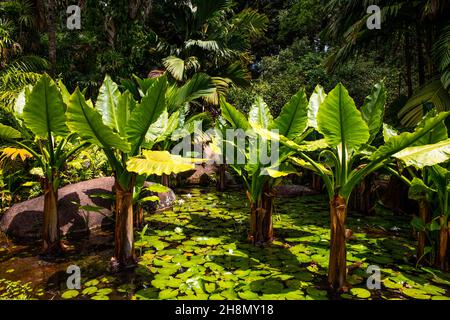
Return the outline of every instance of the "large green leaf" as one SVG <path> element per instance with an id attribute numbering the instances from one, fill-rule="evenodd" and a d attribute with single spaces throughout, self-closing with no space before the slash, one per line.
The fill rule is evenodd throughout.
<path id="1" fill-rule="evenodd" d="M 21 137 L 21 133 L 15 129 L 11 127 L 4 125 L 0 123 L 0 139 L 17 139 Z"/>
<path id="2" fill-rule="evenodd" d="M 183 80 L 185 69 L 185 61 L 175 56 L 169 56 L 163 60 L 163 64 L 166 69 L 176 80 L 181 81 Z"/>
<path id="3" fill-rule="evenodd" d="M 120 97 L 118 101 L 116 116 L 117 120 L 117 125 L 118 125 L 117 129 L 119 133 L 122 137 L 126 137 L 126 129 L 129 118 L 131 113 L 136 107 L 136 102 L 133 97 L 133 96 L 129 91 L 125 91 Z"/>
<path id="4" fill-rule="evenodd" d="M 447 90 L 443 86 L 441 80 L 436 80 L 428 83 L 413 96 L 400 111 L 398 115 L 401 120 L 401 124 L 405 126 L 413 126 L 418 123 L 424 114 L 424 109 L 423 105 L 426 103 L 432 103 L 438 111 L 447 111 L 450 104 L 450 95 Z"/>
<path id="5" fill-rule="evenodd" d="M 383 81 L 374 86 L 370 95 L 366 97 L 365 101 L 361 109 L 361 113 L 363 118 L 366 122 L 369 128 L 370 136 L 369 143 L 373 141 L 378 133 L 383 124 L 383 120 L 384 116 L 386 99 L 386 92 Z"/>
<path id="6" fill-rule="evenodd" d="M 353 100 L 349 95 L 347 90 L 342 84 L 338 84 L 328 95 L 319 108 L 317 120 L 319 131 L 324 135 L 325 139 L 330 146 L 335 147 L 342 143 L 342 145 L 349 149 L 354 149 L 367 142 L 370 136 L 368 127 L 357 109 Z"/>
<path id="7" fill-rule="evenodd" d="M 447 128 L 444 121 L 442 121 L 442 122 L 438 124 L 431 130 L 425 135 L 417 141 L 414 145 L 421 146 L 419 145 L 424 145 L 436 143 L 447 139 L 448 135 Z M 427 113 L 425 117 L 419 123 L 416 128 L 421 128 L 425 124 L 427 119 L 431 118 L 436 116 L 437 114 L 436 110 L 431 110 L 431 111 Z"/>
<path id="8" fill-rule="evenodd" d="M 96 108 L 102 115 L 103 122 L 110 127 L 115 129 L 119 132 L 120 123 L 121 119 L 117 115 L 118 110 L 118 105 L 121 94 L 119 90 L 118 85 L 111 79 L 109 75 L 106 75 L 102 85 L 100 88 L 99 93 L 96 104 Z"/>
<path id="9" fill-rule="evenodd" d="M 422 168 L 428 166 L 432 166 L 449 160 L 450 156 L 450 139 L 448 139 L 437 143 L 420 146 L 410 147 L 406 148 L 392 156 L 403 161 L 406 166 L 413 166 L 417 168 Z"/>
<path id="10" fill-rule="evenodd" d="M 140 105 L 135 108 L 130 117 L 127 128 L 128 140 L 132 146 L 132 152 L 135 156 L 138 153 L 141 146 L 144 142 L 151 125 L 158 119 L 165 109 L 166 106 L 165 101 L 165 96 L 167 88 L 167 80 L 165 75 L 157 79 L 149 89 L 146 95 L 142 100 Z"/>
<path id="11" fill-rule="evenodd" d="M 425 184 L 423 180 L 415 177 L 411 182 L 410 187 L 408 191 L 408 196 L 410 199 L 417 200 L 421 200 L 425 198 L 427 194 L 431 194 L 435 191 L 429 187 Z"/>
<path id="12" fill-rule="evenodd" d="M 415 132 L 404 132 L 398 135 L 392 137 L 382 146 L 370 156 L 370 160 L 385 159 L 403 150 L 404 149 L 414 145 L 418 141 L 426 135 L 443 121 L 450 113 L 450 112 L 443 112 L 432 118 L 426 118 L 423 122 L 421 126 L 416 128 Z"/>
<path id="13" fill-rule="evenodd" d="M 72 132 L 75 132 L 79 134 L 81 138 L 87 141 L 106 149 L 117 149 L 126 152 L 130 152 L 130 146 L 128 142 L 123 139 L 117 134 L 112 131 L 114 130 L 103 123 L 101 114 L 95 109 L 88 105 L 82 93 L 77 88 L 70 98 L 67 113 L 68 125 Z"/>
<path id="14" fill-rule="evenodd" d="M 255 124 L 261 127 L 265 128 L 269 128 L 273 121 L 273 118 L 270 112 L 269 108 L 262 98 L 263 97 L 257 97 L 255 101 L 252 105 L 250 109 L 248 119 L 250 123 L 250 124 L 255 125 Z"/>
<path id="15" fill-rule="evenodd" d="M 134 172 L 143 175 L 151 175 L 153 174 L 161 176 L 163 174 L 167 175 L 174 174 L 195 169 L 195 163 L 190 159 L 181 157 L 177 155 L 173 155 L 166 151 L 155 151 L 143 150 L 143 157 L 137 157 L 130 159 L 127 163 L 127 168 L 130 172 Z"/>
<path id="16" fill-rule="evenodd" d="M 308 102 L 305 91 L 303 88 L 297 94 L 293 96 L 290 100 L 282 109 L 279 116 L 275 120 L 273 124 L 270 128 L 273 129 L 278 129 L 280 134 L 288 138 L 289 139 L 293 140 L 302 134 L 305 130 L 307 126 L 308 116 Z"/>
<path id="17" fill-rule="evenodd" d="M 159 142 L 159 138 L 166 133 L 168 124 L 169 118 L 167 110 L 164 110 L 163 112 L 157 120 L 153 123 L 151 125 L 145 137 L 145 141 L 143 145 L 144 148 L 150 149 L 154 146 L 153 145 Z"/>
<path id="18" fill-rule="evenodd" d="M 223 118 L 224 118 L 230 123 L 232 127 L 237 129 L 237 128 L 241 129 L 245 131 L 251 128 L 251 127 L 244 115 L 233 106 L 226 101 L 224 97 L 221 97 L 220 102 L 221 111 Z"/>
<path id="19" fill-rule="evenodd" d="M 317 124 L 317 114 L 320 106 L 324 101 L 327 95 L 324 90 L 322 86 L 318 85 L 317 85 L 313 93 L 310 98 L 308 108 L 308 127 L 311 127 L 315 129 L 318 129 Z"/>
<path id="20" fill-rule="evenodd" d="M 167 98 L 167 105 L 169 112 L 175 111 L 183 105 L 199 98 L 208 96 L 215 92 L 215 88 L 214 84 L 209 76 L 205 74 L 201 73 L 197 73 L 180 88 L 174 88 L 174 90 L 169 90 L 170 94 Z"/>
<path id="21" fill-rule="evenodd" d="M 389 124 L 383 123 L 383 136 L 385 144 L 390 138 L 391 138 L 398 135 L 399 134 L 397 130 Z"/>
<path id="22" fill-rule="evenodd" d="M 51 134 L 58 136 L 64 136 L 68 133 L 68 129 L 66 125 L 66 119 L 63 100 L 59 91 L 53 80 L 47 75 L 43 75 L 36 84 L 26 100 L 25 106 L 23 110 L 23 117 L 26 125 L 37 137 L 46 138 Z"/>

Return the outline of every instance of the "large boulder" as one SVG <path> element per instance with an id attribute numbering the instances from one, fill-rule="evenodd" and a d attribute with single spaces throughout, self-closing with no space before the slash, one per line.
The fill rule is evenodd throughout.
<path id="1" fill-rule="evenodd" d="M 114 178 L 110 177 L 105 177 L 68 185 L 60 189 L 58 194 L 59 200 L 59 217 L 61 234 L 69 237 L 92 230 L 104 227 L 112 223 L 113 207 L 113 200 L 102 197 L 94 197 L 97 195 L 112 194 L 114 186 Z M 44 197 L 42 196 L 13 205 L 10 209 L 5 212 L 0 221 L 0 230 L 13 237 L 21 239 L 32 238 L 37 238 L 41 236 L 43 217 Z M 164 193 L 159 193 L 160 203 L 157 208 L 159 210 L 171 207 L 176 197 L 172 190 Z M 93 211 L 88 210 L 89 207 L 96 207 L 102 209 Z"/>

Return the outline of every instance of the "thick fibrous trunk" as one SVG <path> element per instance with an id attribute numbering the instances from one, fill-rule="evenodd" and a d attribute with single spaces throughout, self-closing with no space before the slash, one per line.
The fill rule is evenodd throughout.
<path id="1" fill-rule="evenodd" d="M 116 212 L 115 235 L 115 247 L 113 260 L 117 264 L 119 268 L 124 268 L 136 265 L 135 264 L 134 242 L 133 209 L 133 186 L 129 190 L 125 190 L 116 182 L 115 189 L 116 187 Z"/>
<path id="2" fill-rule="evenodd" d="M 220 191 L 225 191 L 226 187 L 226 165 L 224 164 L 220 164 L 218 168 L 218 173 L 217 190 Z"/>
<path id="3" fill-rule="evenodd" d="M 447 224 L 445 221 L 441 221 L 441 226 L 442 226 L 439 232 L 439 242 L 438 263 L 441 270 L 446 271 L 448 266 L 447 265 L 447 255 L 448 245 L 449 229 Z M 446 220 L 445 217 L 441 217 L 442 220 Z"/>
<path id="4" fill-rule="evenodd" d="M 50 182 L 47 179 L 44 183 L 44 213 L 43 236 L 43 250 L 45 254 L 54 254 L 59 252 L 61 248 L 60 241 L 59 227 L 58 210 L 58 193 Z"/>
<path id="5" fill-rule="evenodd" d="M 166 187 L 170 187 L 170 177 L 169 175 L 163 174 L 161 178 L 161 184 Z"/>
<path id="6" fill-rule="evenodd" d="M 345 226 L 347 213 L 347 204 L 346 199 L 339 195 L 336 195 L 330 202 L 331 231 L 330 246 L 330 252 L 328 276 L 328 281 L 331 288 L 338 291 L 344 287 L 346 280 L 346 230 Z"/>
<path id="7" fill-rule="evenodd" d="M 264 192 L 259 203 L 251 203 L 251 229 L 249 237 L 253 244 L 257 245 L 261 245 L 273 242 L 273 230 L 272 217 L 274 205 L 273 200 L 273 194 L 266 192 Z"/>
<path id="8" fill-rule="evenodd" d="M 427 237 L 427 233 L 424 229 L 424 231 L 419 231 L 418 236 L 417 258 L 418 260 L 422 260 L 425 252 L 425 246 L 426 248 L 428 242 Z M 418 204 L 419 204 L 419 217 L 423 224 L 424 225 L 426 225 L 429 221 L 429 209 L 426 200 L 420 200 Z"/>

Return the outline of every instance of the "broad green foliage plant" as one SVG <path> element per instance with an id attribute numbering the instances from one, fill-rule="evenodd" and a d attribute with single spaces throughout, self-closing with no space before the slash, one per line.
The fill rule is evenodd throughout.
<path id="1" fill-rule="evenodd" d="M 25 88 L 23 104 L 18 103 L 14 112 L 15 128 L 0 124 L 0 138 L 22 149 L 17 151 L 32 156 L 42 170 L 42 177 L 41 182 L 44 193 L 44 213 L 43 244 L 44 252 L 51 254 L 56 253 L 61 249 L 60 242 L 58 212 L 58 190 L 61 179 L 61 172 L 69 159 L 90 143 L 77 143 L 76 135 L 70 132 L 66 124 L 66 107 L 59 89 L 49 76 L 43 75 L 32 89 Z"/>
<path id="2" fill-rule="evenodd" d="M 140 156 L 143 148 L 150 149 L 164 132 L 157 122 L 160 117 L 167 112 L 167 107 L 171 105 L 171 92 L 176 89 L 169 86 L 166 76 L 164 75 L 157 78 L 145 79 L 146 89 L 140 91 L 142 98 L 138 103 L 129 91 L 120 92 L 118 85 L 108 76 L 106 76 L 94 107 L 92 102 L 86 100 L 78 88 L 68 99 L 68 127 L 74 132 L 78 133 L 82 139 L 98 146 L 103 150 L 114 172 L 115 180 L 116 205 L 115 248 L 112 266 L 118 269 L 135 265 L 133 222 L 133 209 L 134 195 L 137 183 L 142 184 L 143 178 L 134 172 L 142 172 L 126 166 L 129 162 L 133 163 L 133 159 Z M 175 170 L 171 155 L 167 152 L 166 157 L 153 157 L 151 152 L 146 151 L 143 158 L 152 160 L 151 168 L 147 168 L 141 173 L 152 174 L 170 174 Z M 178 94 L 176 102 L 181 104 L 185 103 L 207 88 L 196 87 L 196 90 L 187 92 L 179 89 L 185 95 Z"/>
<path id="3" fill-rule="evenodd" d="M 366 99 L 359 111 L 343 84 L 338 84 L 326 97 L 322 103 L 318 104 L 317 117 L 317 131 L 323 135 L 326 145 L 318 160 L 310 158 L 302 146 L 283 135 L 279 135 L 271 138 L 279 139 L 281 143 L 296 151 L 299 158 L 323 179 L 330 201 L 331 234 L 330 243 L 330 256 L 328 270 L 328 281 L 331 287 L 337 290 L 342 289 L 346 284 L 346 225 L 348 200 L 355 187 L 369 174 L 384 167 L 399 157 L 407 157 L 411 159 L 418 159 L 423 158 L 425 154 L 440 148 L 439 144 L 425 144 L 421 140 L 447 117 L 449 113 L 440 113 L 433 117 L 428 118 L 412 132 L 407 132 L 390 136 L 383 145 L 377 147 L 370 145 L 376 136 L 382 128 L 386 94 L 383 84 L 376 85 L 371 93 Z M 428 165 L 444 161 L 446 157 L 431 158 L 427 160 Z M 407 148 L 418 144 L 422 145 L 420 150 Z M 268 132 L 260 129 L 260 133 L 269 136 Z M 324 165 L 329 169 L 324 172 Z M 360 164 L 356 166 L 357 160 Z"/>
<path id="4" fill-rule="evenodd" d="M 253 129 L 274 130 L 284 136 L 296 141 L 300 148 L 313 151 L 319 147 L 322 141 L 309 143 L 306 139 L 313 130 L 308 130 L 311 124 L 308 118 L 313 111 L 311 108 L 318 104 L 316 99 L 320 99 L 320 86 L 308 102 L 305 91 L 301 90 L 288 101 L 281 111 L 280 115 L 274 119 L 267 104 L 259 96 L 251 107 L 247 117 L 222 98 L 221 105 L 222 116 L 233 129 L 239 129 L 249 135 L 249 139 L 242 148 L 239 144 L 237 152 L 245 156 L 245 164 L 238 164 L 232 159 L 225 159 L 229 164 L 244 180 L 250 205 L 251 217 L 251 230 L 248 238 L 255 244 L 261 244 L 271 242 L 273 238 L 272 221 L 272 215 L 274 208 L 274 187 L 281 182 L 282 178 L 291 173 L 295 173 L 294 169 L 287 161 L 292 152 L 288 147 L 279 148 L 276 162 L 265 163 L 261 161 L 262 146 L 270 144 L 270 139 L 264 138 L 257 140 L 258 136 Z M 235 145 L 234 141 L 225 141 L 226 144 Z M 272 148 L 266 146 L 266 152 Z M 273 153 L 267 156 L 273 157 Z"/>

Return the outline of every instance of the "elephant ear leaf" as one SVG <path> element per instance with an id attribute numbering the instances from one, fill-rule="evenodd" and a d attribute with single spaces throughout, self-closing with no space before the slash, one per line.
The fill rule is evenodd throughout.
<path id="1" fill-rule="evenodd" d="M 328 145 L 334 147 L 340 145 L 347 149 L 356 149 L 369 140 L 369 129 L 361 114 L 357 109 L 353 100 L 346 89 L 342 84 L 338 84 L 328 95 L 323 103 L 320 105 L 317 117 L 317 121 L 319 132 L 323 134 Z"/>
<path id="2" fill-rule="evenodd" d="M 130 113 L 134 110 L 136 106 L 136 102 L 133 97 L 131 93 L 129 91 L 125 91 L 120 97 L 118 101 L 117 110 L 117 114 L 116 112 L 117 119 L 119 119 L 117 128 L 119 133 L 122 137 L 126 137 L 126 129 L 129 117 L 130 117 Z"/>
<path id="3" fill-rule="evenodd" d="M 361 113 L 363 118 L 366 122 L 369 128 L 370 136 L 368 143 L 371 143 L 379 132 L 383 124 L 383 120 L 384 116 L 386 100 L 386 92 L 383 81 L 375 85 L 372 90 L 371 94 L 365 98 L 365 102 L 361 108 Z"/>
<path id="4" fill-rule="evenodd" d="M 165 99 L 167 87 L 167 80 L 166 76 L 161 76 L 154 81 L 152 85 L 148 90 L 146 96 L 143 97 L 140 105 L 136 107 L 130 116 L 130 120 L 128 121 L 127 130 L 128 140 L 131 144 L 132 148 L 132 154 L 137 154 L 143 143 L 144 143 L 149 130 L 152 124 L 157 121 L 165 109 L 166 107 Z"/>
<path id="5" fill-rule="evenodd" d="M 255 125 L 257 125 L 263 128 L 269 128 L 273 122 L 273 118 L 270 112 L 269 108 L 262 98 L 263 97 L 257 97 L 255 101 L 251 107 L 249 113 L 249 117 L 248 117 L 250 124 Z"/>
<path id="6" fill-rule="evenodd" d="M 399 134 L 397 130 L 389 124 L 383 123 L 383 136 L 385 144 L 390 138 L 391 138 L 398 135 Z"/>
<path id="7" fill-rule="evenodd" d="M 103 122 L 106 125 L 119 131 L 120 125 L 121 120 L 118 115 L 118 106 L 121 95 L 117 84 L 111 79 L 109 75 L 106 75 L 102 85 L 100 88 L 98 97 L 96 103 L 96 109 L 102 114 Z"/>
<path id="8" fill-rule="evenodd" d="M 68 118 L 68 125 L 71 130 L 78 133 L 83 139 L 94 144 L 106 149 L 117 149 L 124 152 L 130 152 L 130 146 L 128 142 L 123 139 L 108 126 L 103 123 L 101 114 L 87 103 L 82 93 L 77 88 L 70 98 L 67 112 Z"/>
<path id="9" fill-rule="evenodd" d="M 414 132 L 404 132 L 400 134 L 390 137 L 384 145 L 379 148 L 370 156 L 370 160 L 374 160 L 386 159 L 391 156 L 398 153 L 404 149 L 415 145 L 419 140 L 425 136 L 438 125 L 443 122 L 450 112 L 442 112 L 434 117 L 425 119 L 420 127 L 419 125 Z"/>
<path id="10" fill-rule="evenodd" d="M 221 97 L 220 101 L 220 105 L 221 111 L 223 118 L 229 122 L 233 128 L 240 129 L 245 130 L 243 131 L 250 129 L 251 127 L 244 115 L 233 106 L 227 102 L 226 101 L 224 97 Z"/>
<path id="11" fill-rule="evenodd" d="M 308 108 L 308 127 L 315 128 L 313 129 L 318 129 L 317 122 L 317 116 L 318 110 L 320 106 L 324 101 L 327 95 L 324 90 L 322 86 L 318 85 L 317 85 L 313 93 L 310 98 Z"/>
<path id="12" fill-rule="evenodd" d="M 416 142 L 415 145 L 424 145 L 436 143 L 448 139 L 448 133 L 447 128 L 444 121 L 443 121 L 438 124 L 431 130 L 425 135 Z M 428 119 L 434 117 L 438 114 L 435 108 L 426 114 L 426 115 L 419 123 L 416 128 L 422 128 L 426 123 Z"/>
<path id="13" fill-rule="evenodd" d="M 17 139 L 21 137 L 21 133 L 15 129 L 11 127 L 4 125 L 0 123 L 0 138 L 3 139 Z"/>
<path id="14" fill-rule="evenodd" d="M 434 190 L 427 186 L 421 179 L 417 178 L 413 178 L 408 193 L 408 197 L 413 200 L 420 200 L 425 198 L 427 194 L 431 194 Z"/>
<path id="15" fill-rule="evenodd" d="M 155 151 L 143 150 L 143 157 L 137 157 L 130 159 L 127 163 L 127 167 L 128 171 L 137 173 L 141 175 L 150 175 L 154 174 L 160 176 L 164 174 L 169 175 L 187 171 L 195 169 L 195 162 L 191 159 L 182 157 L 178 155 L 173 155 L 166 151 Z"/>
<path id="16" fill-rule="evenodd" d="M 23 111 L 23 118 L 27 127 L 38 137 L 45 138 L 52 134 L 59 136 L 64 136 L 68 133 L 68 129 L 66 125 L 66 119 L 63 101 L 60 92 L 51 78 L 47 75 L 43 75 L 38 81 L 27 98 Z"/>
<path id="17" fill-rule="evenodd" d="M 427 166 L 431 166 L 447 161 L 450 157 L 450 139 L 449 139 L 433 144 L 410 147 L 406 148 L 392 156 L 403 161 L 406 166 L 413 166 L 419 169 Z"/>
<path id="18" fill-rule="evenodd" d="M 284 136 L 289 139 L 293 140 L 302 134 L 305 130 L 307 126 L 308 116 L 308 102 L 305 91 L 303 88 L 297 94 L 293 96 L 290 100 L 282 109 L 279 116 L 275 120 L 270 128 L 273 129 L 278 129 L 280 134 Z"/>

